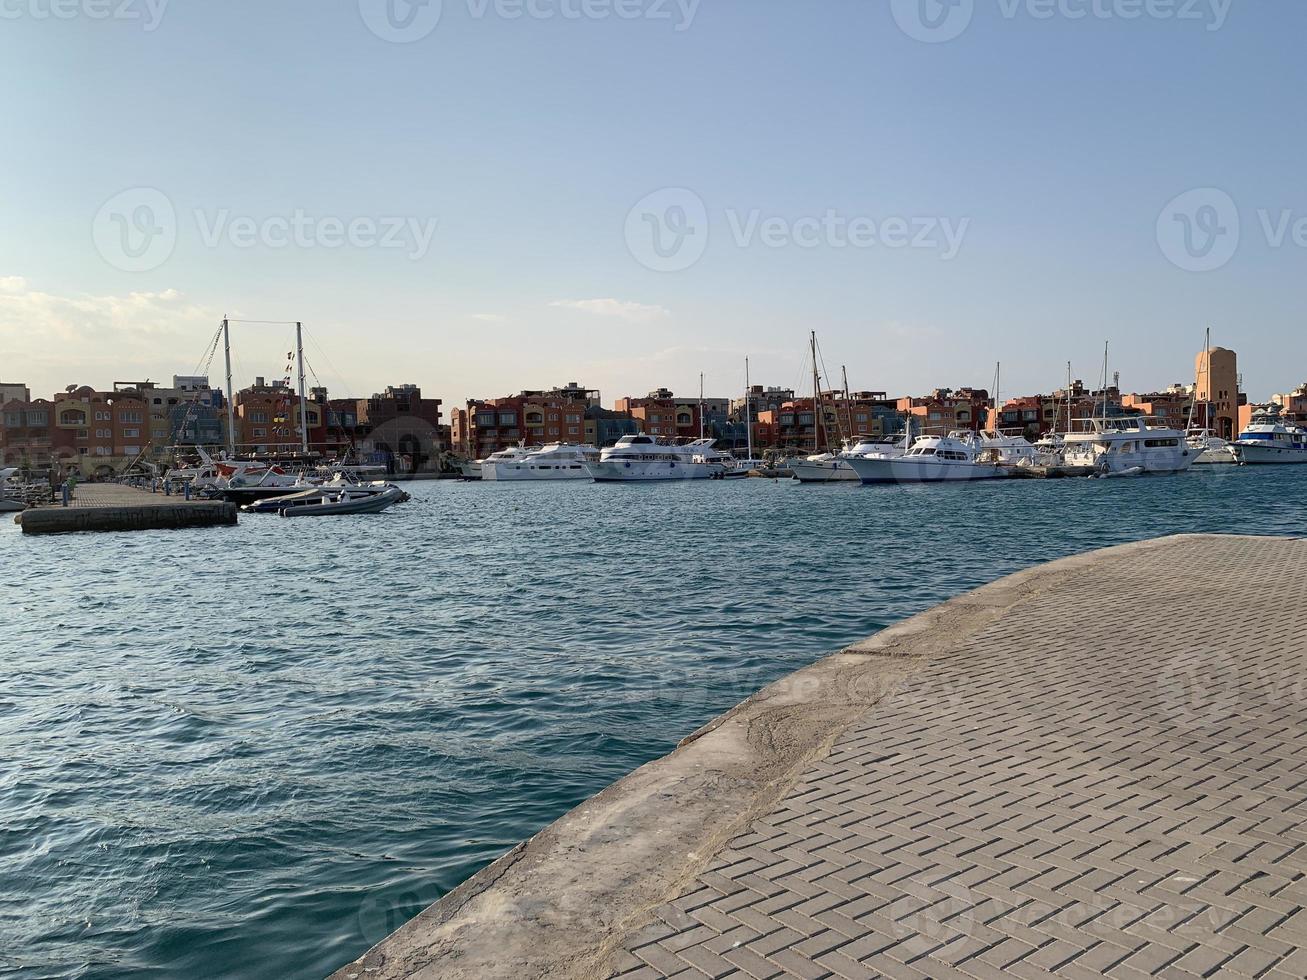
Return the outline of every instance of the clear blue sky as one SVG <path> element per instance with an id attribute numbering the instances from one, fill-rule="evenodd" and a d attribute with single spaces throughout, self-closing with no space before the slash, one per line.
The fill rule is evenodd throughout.
<path id="1" fill-rule="evenodd" d="M 406 44 L 378 38 L 374 0 L 173 0 L 147 31 L 161 0 L 111 0 L 136 19 L 92 18 L 97 0 L 72 0 L 72 18 L 46 17 L 51 0 L 0 0 L 0 78 L 5 94 L 5 151 L 0 157 L 0 381 L 28 380 L 37 391 L 192 371 L 221 315 L 304 320 L 323 351 L 313 365 L 336 394 L 365 394 L 388 383 L 415 382 L 451 403 L 575 380 L 602 389 L 606 400 L 664 385 L 687 393 L 705 372 L 710 395 L 738 392 L 749 353 L 755 384 L 800 383 L 807 330 L 817 329 L 829 366 L 847 363 L 851 386 L 902 392 L 989 382 L 1002 359 L 1006 395 L 1048 390 L 1062 383 L 1068 359 L 1087 381 L 1097 376 L 1105 339 L 1127 390 L 1148 390 L 1189 379 L 1205 326 L 1239 353 L 1248 390 L 1258 399 L 1307 379 L 1307 246 L 1269 242 L 1257 210 L 1307 219 L 1305 108 L 1307 4 L 1264 0 L 1060 0 L 984 0 L 963 0 L 952 16 L 971 16 L 956 39 L 926 44 L 900 28 L 919 0 L 703 0 L 690 20 L 674 0 L 623 0 L 634 19 L 562 17 L 582 0 L 535 0 L 544 17 L 507 18 L 480 0 L 446 0 L 434 30 Z M 632 206 L 660 188 L 688 188 L 705 207 L 707 251 L 687 269 L 664 273 L 642 265 L 624 233 Z M 738 240 L 733 226 L 776 218 L 780 236 L 830 212 L 840 219 L 943 221 L 966 232 L 951 259 L 939 248 L 843 247 L 821 232 L 814 247 Z M 1237 207 L 1239 249 L 1210 272 L 1178 268 L 1158 239 L 1159 214 L 1177 194 L 1212 186 Z M 306 233 L 309 246 L 236 245 L 230 221 L 294 216 L 405 220 L 405 236 L 437 219 L 429 248 L 323 247 L 320 224 Z M 126 189 L 159 190 L 175 210 L 175 247 L 145 272 L 105 258 L 105 205 Z M 238 331 L 238 382 L 281 372 L 287 332 L 277 327 Z M 1229 213 L 1219 204 L 1194 218 L 1203 232 L 1214 214 L 1229 241 Z M 924 0 L 926 16 L 950 11 Z M 204 238 L 227 215 L 216 242 Z"/>

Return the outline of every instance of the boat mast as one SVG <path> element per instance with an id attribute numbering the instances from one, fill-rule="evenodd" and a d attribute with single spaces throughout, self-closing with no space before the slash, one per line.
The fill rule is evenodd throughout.
<path id="1" fill-rule="evenodd" d="M 229 331 L 229 320 L 224 318 L 222 322 L 222 329 L 225 351 L 227 403 L 227 447 L 229 456 L 234 457 L 235 453 L 235 426 L 234 397 L 232 380 L 231 349 Z"/>
<path id="2" fill-rule="evenodd" d="M 1066 432 L 1070 434 L 1073 430 L 1072 421 L 1073 408 L 1072 389 L 1072 362 L 1068 360 L 1067 365 L 1066 405 L 1067 409 L 1067 425 Z"/>
<path id="3" fill-rule="evenodd" d="M 745 410 L 745 415 L 747 458 L 752 460 L 753 456 L 752 439 L 751 394 L 749 371 L 749 359 L 746 355 L 745 363 L 746 375 Z"/>
<path id="4" fill-rule="evenodd" d="M 302 338 L 302 323 L 296 321 L 296 337 L 298 368 L 298 383 L 301 447 L 303 454 L 307 455 L 309 450 L 306 410 L 306 406 L 304 356 Z"/>
<path id="5" fill-rule="evenodd" d="M 999 407 L 999 391 L 1001 376 L 1001 362 L 996 362 L 996 367 L 994 381 L 993 406 L 992 421 L 994 433 L 997 434 L 1000 428 L 999 421 L 1000 412 Z"/>
<path id="6" fill-rule="evenodd" d="M 700 387 L 698 408 L 699 420 L 699 437 L 701 441 L 705 437 L 704 414 L 704 376 L 702 372 L 700 374 Z"/>
<path id="7" fill-rule="evenodd" d="M 847 367 L 842 365 L 843 394 L 844 395 L 846 420 L 848 429 L 848 438 L 851 444 L 855 439 L 853 420 L 853 416 L 847 374 Z"/>
<path id="8" fill-rule="evenodd" d="M 814 454 L 820 454 L 820 429 L 821 425 L 819 380 L 816 350 L 815 331 L 810 331 L 810 341 L 813 375 L 813 403 L 814 425 Z"/>
<path id="9" fill-rule="evenodd" d="M 1105 342 L 1102 385 L 1103 385 L 1102 418 L 1105 425 L 1107 418 L 1107 407 L 1108 395 L 1107 390 L 1109 366 L 1109 342 Z"/>

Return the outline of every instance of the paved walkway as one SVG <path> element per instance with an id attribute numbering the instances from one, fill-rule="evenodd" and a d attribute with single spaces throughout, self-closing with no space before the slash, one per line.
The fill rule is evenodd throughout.
<path id="1" fill-rule="evenodd" d="M 834 661 L 875 681 L 853 684 L 867 702 L 851 714 L 819 678 L 805 698 L 837 719 L 828 739 L 737 808 L 738 821 L 708 811 L 695 850 L 683 847 L 677 812 L 697 805 L 675 773 L 661 799 L 648 780 L 682 756 L 712 767 L 710 736 L 721 728 L 761 726 L 768 696 L 742 706 L 706 736 L 627 779 L 640 792 L 598 797 L 431 909 L 370 955 L 368 976 L 611 976 L 647 978 L 897 977 L 1190 978 L 1213 976 L 1300 980 L 1307 970 L 1307 541 L 1205 536 L 1174 538 L 1083 556 L 1003 580 L 859 645 Z M 580 864 L 593 869 L 583 880 L 557 884 L 532 871 Z M 802 698 L 792 684 L 770 710 L 794 710 Z M 660 826 L 674 838 L 651 851 L 642 840 Z"/>

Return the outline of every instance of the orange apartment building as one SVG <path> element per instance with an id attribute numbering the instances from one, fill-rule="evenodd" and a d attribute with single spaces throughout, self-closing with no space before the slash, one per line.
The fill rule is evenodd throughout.
<path id="1" fill-rule="evenodd" d="M 483 458 L 491 453 L 523 443 L 532 446 L 560 442 L 583 443 L 587 438 L 586 409 L 599 406 L 600 393 L 572 382 L 565 386 L 546 391 L 524 391 L 516 395 L 487 400 L 469 399 L 465 408 L 451 410 L 450 437 L 454 451 L 472 458 Z"/>

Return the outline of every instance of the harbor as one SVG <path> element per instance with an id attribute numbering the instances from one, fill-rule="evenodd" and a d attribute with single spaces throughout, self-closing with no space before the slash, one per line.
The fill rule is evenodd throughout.
<path id="1" fill-rule="evenodd" d="M 83 484 L 66 490 L 67 502 L 60 498 L 43 505 L 31 506 L 13 515 L 14 522 L 20 525 L 24 534 L 38 535 L 98 531 L 121 531 L 202 528 L 237 524 L 237 507 L 227 501 L 191 499 L 180 493 L 175 495 L 118 484 L 98 484 Z"/>
<path id="2" fill-rule="evenodd" d="M 673 751 L 595 795 L 433 905 L 332 979 L 438 977 L 465 980 L 534 976 L 647 980 L 659 977 L 926 977 L 1253 976 L 1287 980 L 1307 973 L 1306 860 L 1298 853 L 1307 828 L 1301 686 L 1307 643 L 1301 624 L 1307 590 L 1307 540 L 1286 538 L 1178 535 L 1070 557 L 1006 577 L 913 617 L 769 685 L 683 739 Z M 1077 610 L 1092 662 L 1042 629 L 1069 607 Z M 1206 644 L 1197 648 L 1173 628 L 1169 612 L 1181 605 Z M 1194 594 L 1222 595 L 1230 605 L 1190 606 Z"/>
<path id="3" fill-rule="evenodd" d="M 1307 520 L 1296 467 L 1220 467 L 1140 480 L 979 481 L 974 484 L 806 487 L 792 480 L 695 481 L 653 485 L 429 482 L 409 485 L 413 500 L 354 526 L 243 515 L 237 526 L 26 540 L 12 523 L 0 524 L 0 560 L 11 569 L 61 562 L 39 593 L 19 593 L 5 608 L 15 699 L 0 729 L 0 749 L 22 775 L 0 805 L 18 838 L 42 837 L 46 846 L 11 854 L 0 897 L 31 912 L 13 924 L 6 966 L 55 972 L 232 975 L 251 971 L 270 977 L 321 978 L 357 959 L 407 921 L 565 814 L 773 682 L 966 591 L 1049 560 L 1156 535 L 1213 531 L 1301 536 Z M 1186 623 L 1199 609 L 1272 616 L 1283 581 L 1275 564 L 1261 570 L 1270 603 L 1251 606 L 1177 560 L 1160 577 L 1192 585 L 1190 598 L 1167 614 Z M 1061 649 L 1083 621 L 1074 604 L 1048 616 L 1037 631 Z"/>

